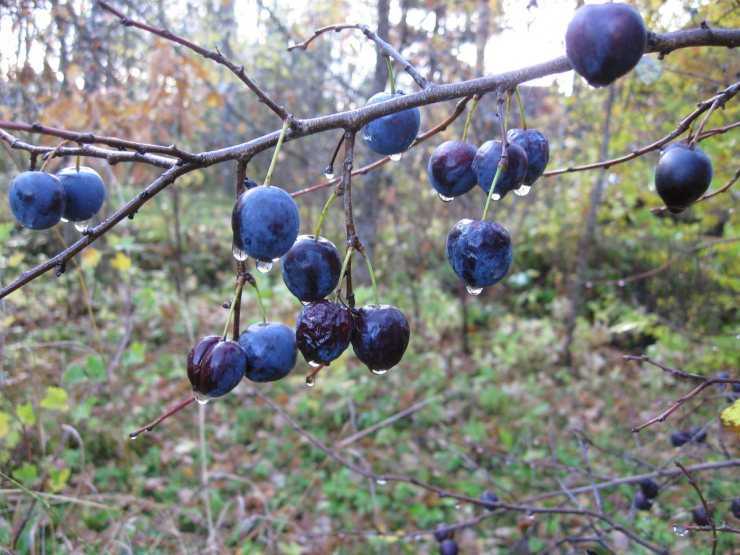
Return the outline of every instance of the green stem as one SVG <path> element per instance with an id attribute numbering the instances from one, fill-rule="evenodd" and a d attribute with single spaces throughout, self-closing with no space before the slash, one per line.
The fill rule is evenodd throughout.
<path id="1" fill-rule="evenodd" d="M 255 279 L 253 286 L 258 304 L 263 323 L 267 323 L 267 319 L 266 312 L 263 302 L 262 297 Z"/>
<path id="2" fill-rule="evenodd" d="M 526 130 L 527 128 L 525 113 L 524 106 L 520 95 L 519 88 L 515 87 L 515 93 L 517 102 L 519 110 L 522 129 Z"/>
<path id="3" fill-rule="evenodd" d="M 502 139 L 502 146 L 506 148 L 507 142 L 506 138 L 508 129 L 508 118 L 510 110 L 512 93 L 508 92 L 506 97 L 506 101 L 505 110 L 503 116 Z"/>
<path id="4" fill-rule="evenodd" d="M 467 138 L 470 126 L 472 122 L 472 118 L 477 108 L 480 98 L 477 94 L 473 98 L 468 114 L 467 114 L 462 136 L 462 141 L 465 142 Z"/>
<path id="5" fill-rule="evenodd" d="M 497 182 L 502 172 L 504 164 L 500 161 L 497 167 L 496 173 L 488 193 L 482 216 L 482 222 L 486 220 L 487 215 L 494 191 Z"/>
<path id="6" fill-rule="evenodd" d="M 372 285 L 375 304 L 379 305 L 380 303 L 377 285 L 376 279 L 371 260 L 367 254 L 364 250 L 361 251 L 364 258 L 365 259 Z"/>
<path id="7" fill-rule="evenodd" d="M 391 91 L 391 95 L 396 93 L 396 83 L 391 58 L 386 56 L 386 62 Z"/>
<path id="8" fill-rule="evenodd" d="M 289 121 L 287 118 L 283 123 L 283 125 L 277 143 L 275 147 L 268 171 L 264 181 L 265 186 L 269 185 L 274 169 L 276 165 L 278 156 L 282 146 L 287 129 L 289 125 Z"/>
<path id="9" fill-rule="evenodd" d="M 237 299 L 241 293 L 244 285 L 244 280 L 240 277 L 237 282 L 235 294 L 233 299 L 232 299 L 227 317 L 223 334 L 223 340 L 225 341 L 227 338 L 228 331 L 235 308 L 237 304 Z"/>
<path id="10" fill-rule="evenodd" d="M 337 287 L 337 291 L 338 293 L 341 289 L 343 278 L 352 255 L 354 248 L 353 246 L 349 246 L 346 252 L 345 258 L 344 258 L 340 272 L 339 281 Z"/>
<path id="11" fill-rule="evenodd" d="M 321 229 L 329 208 L 336 198 L 336 189 L 334 189 L 331 194 L 328 198 L 322 209 L 319 219 L 316 226 L 314 235 L 317 240 L 320 235 Z"/>

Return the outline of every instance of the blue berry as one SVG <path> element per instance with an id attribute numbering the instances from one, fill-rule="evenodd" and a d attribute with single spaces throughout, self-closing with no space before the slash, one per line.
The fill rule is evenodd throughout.
<path id="1" fill-rule="evenodd" d="M 318 301 L 330 294 L 336 287 L 339 281 L 341 266 L 341 260 L 337 249 L 332 242 L 322 237 L 317 238 L 312 235 L 304 235 L 298 237 L 297 241 L 281 259 L 281 268 L 283 280 L 290 291 L 300 300 L 306 302 Z"/>
<path id="2" fill-rule="evenodd" d="M 402 312 L 396 307 L 388 305 L 369 305 L 356 310 L 353 315 L 354 323 L 351 342 L 356 356 L 369 368 L 373 371 L 386 371 L 398 364 L 402 358 L 408 345 L 410 334 L 409 324 Z"/>
<path id="3" fill-rule="evenodd" d="M 496 222 L 463 219 L 456 223 L 449 232 L 447 240 L 447 254 L 449 262 L 457 275 L 469 286 L 473 288 L 480 288 L 492 285 L 500 281 L 507 273 L 512 263 L 513 253 L 510 236 L 507 230 Z"/>
<path id="4" fill-rule="evenodd" d="M 411 145 L 416 138 L 420 128 L 420 112 L 418 108 L 414 107 L 380 117 L 368 123 L 363 129 L 363 138 L 369 148 L 380 155 L 390 155 L 403 152 Z M 381 92 L 374 95 L 368 100 L 367 105 L 383 102 L 403 95 L 403 92 L 398 91 L 394 94 Z"/>
<path id="5" fill-rule="evenodd" d="M 507 159 L 506 166 L 500 174 L 493 192 L 503 198 L 507 193 L 520 187 L 527 174 L 528 164 L 527 154 L 523 148 L 517 144 L 512 143 L 507 145 Z M 486 141 L 478 150 L 472 163 L 472 167 L 477 176 L 478 183 L 487 194 L 490 189 L 502 155 L 503 148 L 500 140 Z"/>
<path id="6" fill-rule="evenodd" d="M 459 196 L 469 191 L 477 183 L 477 177 L 472 168 L 472 162 L 476 153 L 476 149 L 473 145 L 460 141 L 446 141 L 437 147 L 432 154 L 428 162 L 427 171 L 431 185 L 442 196 L 450 198 Z"/>
<path id="7" fill-rule="evenodd" d="M 680 213 L 701 197 L 708 189 L 712 179 L 713 171 L 711 161 L 702 150 L 697 147 L 691 148 L 683 143 L 675 143 L 663 150 L 655 172 L 655 182 L 656 190 L 670 212 L 675 213 Z"/>
<path id="8" fill-rule="evenodd" d="M 106 197 L 106 189 L 102 180 L 98 173 L 90 167 L 81 166 L 78 173 L 76 167 L 69 167 L 60 171 L 57 175 L 64 189 L 65 195 L 65 208 L 63 217 L 70 221 L 79 222 L 88 220 L 98 213 Z"/>
<path id="9" fill-rule="evenodd" d="M 193 348 L 188 355 L 187 364 L 188 376 L 194 391 L 198 394 L 210 398 L 220 397 L 233 390 L 243 377 L 247 363 L 246 353 L 237 342 L 224 340 L 219 336 L 212 335 L 202 338 Z"/>
<path id="10" fill-rule="evenodd" d="M 37 230 L 47 229 L 58 223 L 63 216 L 65 204 L 64 190 L 58 178 L 48 173 L 37 171 L 27 171 L 16 176 L 11 182 L 8 195 L 11 210 L 17 221 L 26 228 Z"/>
<path id="11" fill-rule="evenodd" d="M 293 329 L 281 323 L 258 323 L 250 325 L 239 337 L 239 343 L 246 353 L 246 376 L 249 380 L 257 382 L 266 382 L 279 380 L 288 375 L 295 365 L 297 353 L 296 348 L 295 333 Z"/>
<path id="12" fill-rule="evenodd" d="M 547 139 L 540 131 L 532 129 L 510 129 L 507 133 L 507 140 L 523 148 L 527 155 L 527 171 L 523 183 L 530 186 L 542 175 L 549 160 L 549 143 Z"/>

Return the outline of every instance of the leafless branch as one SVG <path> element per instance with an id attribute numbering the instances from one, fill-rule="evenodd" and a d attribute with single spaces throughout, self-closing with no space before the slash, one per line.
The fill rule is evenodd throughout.
<path id="1" fill-rule="evenodd" d="M 697 493 L 700 499 L 702 505 L 705 511 L 711 527 L 713 536 L 712 551 L 712 555 L 716 554 L 717 543 L 718 539 L 717 531 L 712 512 L 700 488 L 690 473 L 680 462 L 676 461 L 675 464 L 683 473 L 687 478 L 691 485 Z"/>

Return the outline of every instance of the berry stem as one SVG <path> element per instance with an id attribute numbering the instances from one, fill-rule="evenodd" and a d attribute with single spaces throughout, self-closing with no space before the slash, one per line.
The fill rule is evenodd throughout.
<path id="1" fill-rule="evenodd" d="M 473 116 L 477 108 L 480 99 L 480 95 L 474 95 L 469 111 L 466 118 L 462 135 L 462 141 L 465 142 L 467 138 L 469 130 L 471 126 Z"/>
<path id="2" fill-rule="evenodd" d="M 237 279 L 235 294 L 230 304 L 229 311 L 226 321 L 223 334 L 223 340 L 226 341 L 229 327 L 233 315 L 235 311 L 235 307 L 239 304 L 238 300 L 241 296 L 241 295 L 245 280 L 241 274 Z M 235 341 L 238 338 L 234 337 Z"/>
<path id="3" fill-rule="evenodd" d="M 270 184 L 270 182 L 274 169 L 276 165 L 278 156 L 282 146 L 286 132 L 289 126 L 289 119 L 284 120 L 282 128 L 276 145 L 273 154 L 268 170 L 268 171 L 263 184 L 266 186 Z"/>
<path id="4" fill-rule="evenodd" d="M 364 249 L 360 251 L 364 259 L 365 259 L 372 285 L 375 304 L 380 304 L 379 296 L 378 291 L 376 279 L 371 260 L 369 256 Z"/>
<path id="5" fill-rule="evenodd" d="M 396 83 L 391 58 L 388 56 L 386 56 L 386 63 L 391 91 L 391 95 L 396 93 Z"/>
<path id="6" fill-rule="evenodd" d="M 266 312 L 263 302 L 261 294 L 258 286 L 256 280 L 250 282 L 254 289 L 260 312 L 263 323 L 267 323 L 267 319 Z"/>
<path id="7" fill-rule="evenodd" d="M 485 222 L 487 215 L 494 191 L 495 187 L 504 167 L 504 157 L 502 156 L 501 160 L 500 160 L 490 188 L 489 190 L 481 219 Z"/>
<path id="8" fill-rule="evenodd" d="M 195 396 L 191 396 L 179 402 L 173 407 L 168 410 L 163 414 L 150 423 L 143 427 L 129 434 L 129 439 L 136 439 L 140 434 L 151 431 L 163 421 L 173 415 L 180 411 L 195 401 Z"/>
<path id="9" fill-rule="evenodd" d="M 354 248 L 351 244 L 347 249 L 342 265 L 340 272 L 339 280 L 337 288 L 337 295 L 341 291 L 341 287 L 343 278 L 352 255 Z"/>
<path id="10" fill-rule="evenodd" d="M 57 145 L 53 151 L 49 152 L 46 156 L 42 165 L 39 171 L 43 172 L 50 160 L 56 156 L 62 147 L 72 142 L 69 140 L 64 140 Z"/>
<path id="11" fill-rule="evenodd" d="M 519 89 L 517 86 L 514 90 L 519 110 L 520 118 L 522 129 L 526 130 L 527 126 L 524 105 L 520 95 Z"/>
<path id="12" fill-rule="evenodd" d="M 328 198 L 322 209 L 320 214 L 319 219 L 315 228 L 314 236 L 318 239 L 320 235 L 321 229 L 329 208 L 332 204 L 336 198 L 336 188 Z"/>
<path id="13" fill-rule="evenodd" d="M 80 171 L 81 160 L 81 156 L 79 153 L 76 157 L 76 160 L 75 165 L 77 173 L 81 172 Z"/>

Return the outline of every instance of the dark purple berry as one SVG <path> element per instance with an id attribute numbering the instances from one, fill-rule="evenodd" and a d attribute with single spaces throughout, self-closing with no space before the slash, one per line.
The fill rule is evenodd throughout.
<path id="1" fill-rule="evenodd" d="M 439 524 L 436 528 L 434 533 L 434 537 L 436 541 L 440 543 L 448 539 L 452 539 L 453 537 L 454 529 L 444 524 Z"/>
<path id="2" fill-rule="evenodd" d="M 675 213 L 680 213 L 701 197 L 708 189 L 712 179 L 713 169 L 710 160 L 699 147 L 691 148 L 683 143 L 675 143 L 663 151 L 655 171 L 655 182 L 656 190 L 670 212 Z"/>
<path id="3" fill-rule="evenodd" d="M 453 226 L 448 235 L 446 246 L 448 260 L 454 271 L 470 288 L 477 289 L 495 284 L 501 280 L 507 273 L 512 263 L 513 253 L 509 233 L 504 227 L 495 222 L 463 219 Z"/>
<path id="4" fill-rule="evenodd" d="M 658 495 L 659 491 L 659 487 L 657 483 L 653 480 L 649 478 L 645 478 L 639 482 L 640 488 L 646 498 L 650 499 L 654 499 Z"/>
<path id="5" fill-rule="evenodd" d="M 247 364 L 246 354 L 240 345 L 233 341 L 225 341 L 219 336 L 206 336 L 199 341 L 188 354 L 187 363 L 188 377 L 195 393 L 208 398 L 220 397 L 231 391 L 237 385 L 244 375 Z"/>
<path id="6" fill-rule="evenodd" d="M 582 76 L 593 86 L 599 87 L 608 85 L 634 68 L 644 53 L 647 42 L 647 32 L 642 18 L 638 11 L 624 3 L 609 3 L 596 5 L 590 4 L 579 8 L 568 26 L 565 39 L 567 56 L 576 72 Z"/>
<path id="7" fill-rule="evenodd" d="M 383 373 L 398 364 L 402 358 L 409 342 L 410 332 L 408 321 L 398 308 L 388 305 L 367 305 L 353 312 L 353 329 L 351 342 L 356 355 L 368 368 L 377 373 Z"/>
<path id="8" fill-rule="evenodd" d="M 532 129 L 510 129 L 507 133 L 507 138 L 509 142 L 516 144 L 524 149 L 527 155 L 527 171 L 523 181 L 525 185 L 531 186 L 543 173 L 549 161 L 549 144 L 548 140 L 540 131 Z"/>
<path id="9" fill-rule="evenodd" d="M 480 496 L 480 501 L 484 502 L 486 510 L 494 510 L 499 502 L 498 496 L 492 492 L 487 490 Z"/>
<path id="10" fill-rule="evenodd" d="M 446 141 L 437 147 L 432 154 L 428 162 L 427 171 L 431 185 L 442 197 L 451 198 L 459 196 L 469 191 L 477 183 L 477 177 L 472 168 L 472 162 L 476 154 L 476 149 L 473 145 L 460 141 Z"/>
<path id="11" fill-rule="evenodd" d="M 296 326 L 296 343 L 304 358 L 310 364 L 322 364 L 326 365 L 340 356 L 348 346 L 351 338 L 352 328 L 352 318 L 348 308 L 338 303 L 323 300 L 305 306 L 299 315 Z"/>
<path id="12" fill-rule="evenodd" d="M 502 169 L 493 192 L 502 198 L 510 191 L 518 189 L 523 183 L 527 174 L 528 166 L 527 154 L 523 148 L 517 144 L 511 143 L 507 145 L 507 154 L 506 167 Z M 488 193 L 497 171 L 498 165 L 502 155 L 502 142 L 498 140 L 484 142 L 478 150 L 472 163 L 472 167 L 476 174 L 479 185 Z"/>
<path id="13" fill-rule="evenodd" d="M 454 539 L 447 539 L 440 543 L 439 550 L 440 555 L 458 555 L 459 551 L 458 545 Z"/>
<path id="14" fill-rule="evenodd" d="M 702 506 L 698 506 L 692 509 L 692 517 L 695 524 L 699 526 L 711 526 L 712 520 L 712 513 L 711 508 L 709 512 L 708 512 L 702 504 Z"/>
<path id="15" fill-rule="evenodd" d="M 698 426 L 698 427 L 691 428 L 688 432 L 691 438 L 694 443 L 705 443 L 707 436 L 707 431 L 702 427 Z"/>
<path id="16" fill-rule="evenodd" d="M 635 494 L 633 502 L 634 507 L 639 510 L 644 511 L 648 511 L 651 509 L 653 502 L 644 494 L 642 490 L 638 490 Z"/>
<path id="17" fill-rule="evenodd" d="M 731 503 L 730 508 L 731 512 L 735 518 L 740 519 L 740 496 L 739 498 L 735 498 Z"/>
<path id="18" fill-rule="evenodd" d="M 676 431 L 671 434 L 670 438 L 671 444 L 675 447 L 680 447 L 687 443 L 692 439 L 689 433 L 685 431 Z"/>
<path id="19" fill-rule="evenodd" d="M 337 249 L 332 242 L 322 237 L 317 238 L 312 235 L 301 235 L 289 251 L 281 258 L 281 268 L 283 280 L 290 291 L 300 300 L 304 302 L 311 302 L 321 300 L 332 292 L 336 287 L 339 281 L 341 266 L 341 260 Z"/>

